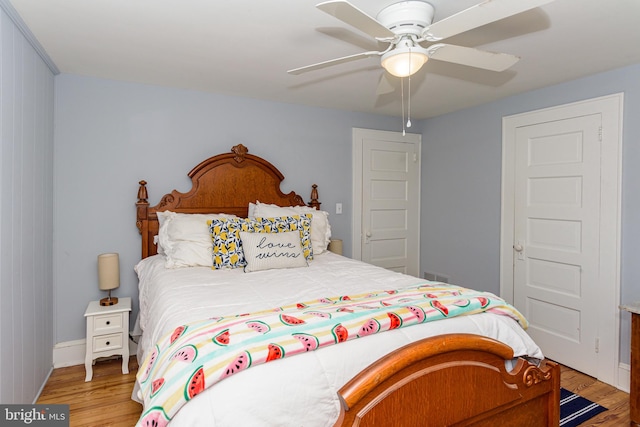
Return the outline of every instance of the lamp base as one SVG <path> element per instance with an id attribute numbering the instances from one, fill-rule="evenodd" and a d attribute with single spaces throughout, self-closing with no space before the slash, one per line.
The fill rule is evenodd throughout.
<path id="1" fill-rule="evenodd" d="M 101 306 L 109 306 L 116 305 L 118 302 L 118 298 L 116 297 L 106 297 L 102 299 L 99 302 Z"/>

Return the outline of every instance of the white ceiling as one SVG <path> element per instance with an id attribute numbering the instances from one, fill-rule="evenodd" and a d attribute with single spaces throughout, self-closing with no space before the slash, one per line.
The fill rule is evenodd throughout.
<path id="1" fill-rule="evenodd" d="M 61 72 L 300 104 L 397 116 L 401 115 L 400 79 L 390 77 L 396 91 L 377 97 L 376 90 L 383 71 L 375 57 L 295 76 L 285 73 L 288 69 L 378 48 L 377 42 L 355 29 L 315 8 L 315 0 L 9 0 Z M 411 116 L 415 119 L 431 117 L 534 89 L 640 62 L 640 0 L 556 0 L 549 4 L 448 39 L 448 43 L 519 55 L 522 59 L 512 69 L 498 73 L 431 60 L 412 79 Z M 434 22 L 476 4 L 481 0 L 428 0 L 436 9 Z M 395 0 L 350 0 L 371 16 Z"/>

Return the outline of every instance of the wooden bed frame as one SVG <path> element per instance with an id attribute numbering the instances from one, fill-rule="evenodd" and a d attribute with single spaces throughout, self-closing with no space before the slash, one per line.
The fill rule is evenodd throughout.
<path id="1" fill-rule="evenodd" d="M 339 392 L 342 402 L 341 414 L 335 426 L 358 426 L 362 427 L 388 425 L 389 421 L 395 426 L 559 426 L 560 376 L 559 365 L 544 359 L 538 368 L 520 357 L 511 373 L 506 371 L 505 360 L 513 359 L 513 350 L 508 346 L 489 338 L 468 334 L 449 334 L 424 339 L 405 346 L 373 363 L 341 388 Z"/>
<path id="2" fill-rule="evenodd" d="M 560 370 L 556 363 L 546 360 L 536 366 L 521 358 L 510 373 L 505 367 L 505 361 L 513 358 L 512 348 L 491 339 L 471 334 L 451 334 L 424 339 L 408 345 L 385 356 L 358 374 L 339 391 L 343 406 L 336 426 L 466 426 L 559 426 Z M 163 196 L 156 206 L 149 206 L 146 182 L 140 181 L 137 204 L 137 226 L 142 236 L 142 259 L 157 253 L 154 238 L 158 232 L 157 212 L 168 210 L 184 213 L 226 213 L 246 217 L 249 203 L 258 201 L 282 206 L 305 205 L 303 199 L 293 191 L 285 195 L 279 188 L 284 176 L 268 161 L 248 153 L 248 149 L 241 144 L 233 147 L 230 152 L 212 157 L 202 162 L 188 174 L 192 181 L 192 189 L 186 193 L 174 191 Z M 319 209 L 317 189 L 314 184 L 309 205 Z"/>
<path id="3" fill-rule="evenodd" d="M 304 206 L 305 202 L 302 197 L 293 192 L 285 194 L 280 190 L 280 184 L 284 177 L 278 169 L 266 160 L 248 153 L 248 149 L 243 144 L 233 146 L 230 153 L 221 154 L 205 160 L 191 170 L 188 174 L 192 181 L 192 189 L 187 193 L 181 193 L 175 190 L 163 196 L 156 206 L 150 207 L 148 201 L 147 182 L 143 180 L 139 182 L 137 209 L 137 226 L 142 236 L 142 259 L 157 253 L 154 237 L 158 234 L 159 225 L 156 213 L 167 210 L 182 213 L 225 213 L 245 217 L 248 213 L 248 203 L 257 201 L 282 206 Z M 313 184 L 312 188 L 311 199 L 307 205 L 319 209 L 321 204 L 318 200 L 317 185 Z"/>

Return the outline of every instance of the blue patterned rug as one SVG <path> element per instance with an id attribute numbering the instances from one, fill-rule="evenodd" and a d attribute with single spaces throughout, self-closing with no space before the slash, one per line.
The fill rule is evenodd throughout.
<path id="1" fill-rule="evenodd" d="M 560 410 L 560 426 L 567 427 L 575 427 L 602 412 L 607 410 L 607 409 L 585 398 L 571 392 L 561 387 Z"/>

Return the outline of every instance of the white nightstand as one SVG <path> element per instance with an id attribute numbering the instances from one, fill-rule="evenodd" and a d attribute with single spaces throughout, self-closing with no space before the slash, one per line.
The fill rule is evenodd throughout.
<path id="1" fill-rule="evenodd" d="M 117 355 L 122 355 L 122 374 L 128 374 L 129 350 L 128 336 L 129 316 L 131 309 L 131 298 L 126 298 L 119 298 L 118 304 L 110 306 L 100 306 L 99 301 L 90 302 L 84 314 L 87 322 L 86 353 L 85 360 L 86 376 L 85 381 L 91 381 L 93 373 L 92 366 L 96 358 Z"/>

